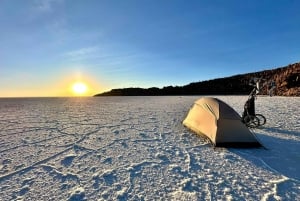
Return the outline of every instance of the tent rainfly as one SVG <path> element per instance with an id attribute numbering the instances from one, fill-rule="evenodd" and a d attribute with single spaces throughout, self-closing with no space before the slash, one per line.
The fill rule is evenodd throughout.
<path id="1" fill-rule="evenodd" d="M 183 125 L 200 135 L 207 137 L 211 142 L 214 146 L 227 147 L 257 147 L 261 146 L 253 133 L 242 123 L 240 115 L 232 108 L 224 102 L 216 98 L 205 97 L 196 101 L 190 110 L 187 116 L 183 121 Z"/>

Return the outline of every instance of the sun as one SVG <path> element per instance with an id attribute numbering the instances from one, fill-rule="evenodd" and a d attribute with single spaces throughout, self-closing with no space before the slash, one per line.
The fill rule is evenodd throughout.
<path id="1" fill-rule="evenodd" d="M 72 87 L 73 92 L 77 95 L 84 95 L 87 91 L 87 85 L 85 83 L 79 82 L 77 82 L 73 84 Z"/>

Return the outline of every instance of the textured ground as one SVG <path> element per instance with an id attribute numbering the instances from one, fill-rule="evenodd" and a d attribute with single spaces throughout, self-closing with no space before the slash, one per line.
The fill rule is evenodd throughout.
<path id="1" fill-rule="evenodd" d="M 199 98 L 194 96 L 184 97 L 114 97 L 80 98 L 0 99 L 0 200 L 141 200 L 300 200 L 300 123 L 299 112 L 300 98 L 274 97 L 257 97 L 257 112 L 264 114 L 267 118 L 267 124 L 263 128 L 253 130 L 267 149 L 236 149 L 214 148 L 204 139 L 199 137 L 183 127 L 181 123 L 193 102 Z M 247 96 L 218 96 L 241 114 Z"/>

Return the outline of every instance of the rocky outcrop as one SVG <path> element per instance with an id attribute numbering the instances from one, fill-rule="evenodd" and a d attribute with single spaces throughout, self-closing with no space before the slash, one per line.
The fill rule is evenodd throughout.
<path id="1" fill-rule="evenodd" d="M 260 94 L 267 95 L 269 91 L 269 87 L 270 83 L 274 82 L 276 86 L 274 91 L 274 95 L 283 96 L 300 96 L 300 63 L 294 63 L 296 64 L 291 64 L 285 67 L 281 67 L 276 69 L 268 70 L 240 75 L 230 76 L 232 77 L 221 78 L 205 81 L 191 83 L 187 85 L 183 86 L 169 86 L 161 88 L 157 88 L 155 87 L 147 89 L 139 88 L 134 88 L 114 89 L 108 92 L 102 93 L 94 96 L 144 96 L 167 95 L 242 95 L 249 94 L 253 87 L 249 85 L 249 81 L 255 78 L 261 78 L 262 82 L 261 81 L 262 86 L 261 89 Z"/>
<path id="2" fill-rule="evenodd" d="M 274 79 L 277 85 L 276 92 L 277 95 L 286 96 L 300 96 L 300 63 L 298 63 L 296 64 L 290 65 L 289 67 L 282 69 L 282 71 L 278 73 L 275 73 L 271 79 Z"/>

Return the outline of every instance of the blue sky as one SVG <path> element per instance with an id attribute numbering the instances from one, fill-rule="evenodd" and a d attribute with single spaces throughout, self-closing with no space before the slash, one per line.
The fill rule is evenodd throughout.
<path id="1" fill-rule="evenodd" d="M 73 82 L 82 81 L 89 85 L 90 90 L 88 95 L 109 90 L 113 88 L 136 87 L 161 87 L 171 85 L 183 85 L 193 82 L 284 66 L 300 61 L 300 1 L 294 0 L 253 0 L 249 1 L 217 0 L 105 0 L 0 0 L 0 96 L 62 96 L 69 95 L 66 90 Z"/>

